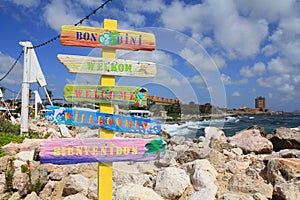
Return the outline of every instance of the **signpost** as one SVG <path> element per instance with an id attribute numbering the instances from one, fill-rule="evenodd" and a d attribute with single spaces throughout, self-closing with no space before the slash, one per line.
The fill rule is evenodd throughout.
<path id="1" fill-rule="evenodd" d="M 117 21 L 104 19 L 103 28 L 98 28 L 79 26 L 63 26 L 61 31 L 60 40 L 62 45 L 98 48 L 102 48 L 102 58 L 87 57 L 68 55 L 58 55 L 58 59 L 73 73 L 101 74 L 100 85 L 73 85 L 67 84 L 64 89 L 64 96 L 66 101 L 75 102 L 81 102 L 79 101 L 100 103 L 100 107 L 99 112 L 84 109 L 56 107 L 52 106 L 48 107 L 51 111 L 47 113 L 47 118 L 56 123 L 80 126 L 100 127 L 99 138 L 77 139 L 71 138 L 47 140 L 41 144 L 40 158 L 42 162 L 47 162 L 59 164 L 65 164 L 87 162 L 99 162 L 98 169 L 98 199 L 105 200 L 112 200 L 112 162 L 125 161 L 146 161 L 160 158 L 165 152 L 166 143 L 160 139 L 145 140 L 147 139 L 113 138 L 114 134 L 113 131 L 120 131 L 149 134 L 159 134 L 161 129 L 159 121 L 118 115 L 114 115 L 114 104 L 129 104 L 137 106 L 145 106 L 147 102 L 148 90 L 142 87 L 124 86 L 115 86 L 115 76 L 152 77 L 156 75 L 156 64 L 149 62 L 142 62 L 116 59 L 116 49 L 133 50 L 142 50 L 151 51 L 155 49 L 155 38 L 154 34 L 134 31 L 122 30 L 117 30 Z"/>
<path id="2" fill-rule="evenodd" d="M 98 112 L 90 109 L 68 108 L 61 107 L 57 106 L 46 106 L 47 111 L 45 117 L 47 119 L 57 124 L 61 124 L 77 126 L 86 126 L 92 128 L 104 128 L 108 130 L 123 132 L 129 132 L 143 134 L 160 134 L 161 128 L 161 122 L 157 120 L 153 120 L 146 118 L 135 117 L 118 115 L 111 114 Z"/>
<path id="3" fill-rule="evenodd" d="M 147 103 L 148 91 L 146 88 L 130 86 L 120 86 L 86 85 L 73 85 L 67 84 L 64 88 L 64 97 L 66 101 L 73 102 L 83 102 L 106 103 L 111 103 L 128 104 L 138 106 L 146 106 Z"/>
<path id="4" fill-rule="evenodd" d="M 156 77 L 156 64 L 151 62 L 144 62 L 128 60 L 92 57 L 83 56 L 69 55 L 58 54 L 58 60 L 67 67 L 70 73 L 90 74 L 105 75 L 121 76 L 138 77 Z"/>
<path id="5" fill-rule="evenodd" d="M 46 140 L 41 143 L 40 150 L 40 160 L 42 163 L 65 164 L 71 164 L 93 162 L 118 162 L 129 161 L 142 162 L 149 161 L 161 158 L 165 153 L 166 144 L 161 138 L 152 139 L 130 138 L 115 138 L 111 139 L 99 138 L 87 138 L 83 139 L 73 138 L 66 138 L 62 139 L 56 139 Z"/>

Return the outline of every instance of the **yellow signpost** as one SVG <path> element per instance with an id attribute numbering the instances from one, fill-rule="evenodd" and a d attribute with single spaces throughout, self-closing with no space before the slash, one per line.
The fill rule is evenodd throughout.
<path id="1" fill-rule="evenodd" d="M 112 198 L 112 163 L 99 163 L 98 166 L 98 199 L 101 200 L 111 200 Z M 103 75 L 101 78 L 100 82 L 101 86 L 114 86 L 115 84 L 115 78 L 114 76 L 110 76 Z M 105 58 L 116 58 L 116 51 L 115 49 L 111 49 L 103 48 L 102 51 L 102 57 Z M 117 20 L 112 20 L 104 19 L 103 26 L 103 28 L 112 29 L 117 29 Z M 102 104 L 99 111 L 101 112 L 113 114 L 114 112 L 114 106 L 110 104 Z M 100 129 L 100 138 L 113 138 L 113 131 L 104 129 Z"/>
<path id="2" fill-rule="evenodd" d="M 104 19 L 103 28 L 97 28 L 81 26 L 63 26 L 60 39 L 61 44 L 67 46 L 76 46 L 96 48 L 102 48 L 102 59 L 116 59 L 116 49 L 132 50 L 136 51 L 139 50 L 150 51 L 155 50 L 156 43 L 154 34 L 134 31 L 121 30 L 117 30 L 117 20 Z M 98 165 L 98 200 L 112 200 L 112 162 L 100 162 Z M 98 75 L 102 74 L 100 81 L 100 87 L 115 87 L 115 75 L 119 75 L 114 72 L 111 73 L 105 72 Z M 139 76 L 146 77 L 154 76 L 156 73 L 155 64 L 153 69 L 153 63 L 146 63 L 148 66 L 140 66 L 139 71 L 145 74 L 133 74 L 134 76 L 141 77 Z M 113 97 L 111 102 L 105 102 L 101 103 L 99 112 L 101 113 L 114 114 Z M 99 132 L 99 138 L 113 138 L 114 136 L 113 131 L 103 128 Z M 77 88 L 82 86 L 67 86 L 65 88 L 66 96 L 68 96 L 70 88 Z M 144 90 L 143 94 L 137 93 L 139 100 L 144 99 L 146 90 Z M 94 86 L 86 86 L 94 88 L 94 94 L 98 99 L 97 90 Z M 82 97 L 79 88 L 75 96 Z M 85 91 L 85 97 L 89 97 L 91 91 Z M 122 68 L 120 68 L 121 72 Z"/>

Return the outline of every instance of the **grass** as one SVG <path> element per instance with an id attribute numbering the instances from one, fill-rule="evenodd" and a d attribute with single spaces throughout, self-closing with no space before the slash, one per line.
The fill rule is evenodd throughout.
<path id="1" fill-rule="evenodd" d="M 39 133 L 31 131 L 29 131 L 29 136 L 20 136 L 20 125 L 15 125 L 11 124 L 11 122 L 7 120 L 2 117 L 0 117 L 0 147 L 10 143 L 11 142 L 22 143 L 25 138 L 29 138 L 31 139 L 36 138 L 40 138 L 39 135 Z M 0 149 L 0 157 L 2 157 L 6 155 L 6 154 L 2 149 L 1 147 Z"/>

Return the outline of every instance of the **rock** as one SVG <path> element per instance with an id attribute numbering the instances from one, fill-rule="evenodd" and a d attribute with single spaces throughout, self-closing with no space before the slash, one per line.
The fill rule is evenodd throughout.
<path id="1" fill-rule="evenodd" d="M 250 129 L 252 130 L 244 130 L 239 132 L 235 135 L 231 137 L 229 137 L 230 144 L 231 144 L 236 147 L 238 147 L 242 149 L 244 153 L 248 153 L 253 152 L 257 154 L 271 153 L 273 149 L 273 146 L 271 142 L 260 134 L 259 130 L 255 129 Z"/>
<path id="2" fill-rule="evenodd" d="M 222 130 L 218 128 L 214 127 L 207 127 L 204 129 L 205 135 L 205 142 L 204 140 L 205 146 L 209 146 L 211 148 L 218 148 L 215 145 L 228 142 L 227 141 L 227 138 Z"/>
<path id="3" fill-rule="evenodd" d="M 40 145 L 41 142 L 45 140 L 43 139 L 31 139 L 25 138 L 21 144 L 19 144 L 20 151 L 32 151 L 36 149 L 39 149 Z"/>
<path id="4" fill-rule="evenodd" d="M 274 190 L 274 199 L 278 199 L 293 200 L 300 199 L 300 177 L 296 178 L 286 182 L 287 183 L 283 183 L 275 185 Z"/>
<path id="5" fill-rule="evenodd" d="M 23 199 L 25 200 L 40 200 L 39 196 L 34 192 L 32 192 Z"/>
<path id="6" fill-rule="evenodd" d="M 46 185 L 44 187 L 42 191 L 40 192 L 39 197 L 43 200 L 51 199 L 50 198 L 56 186 L 56 183 L 58 182 L 53 181 L 49 180 L 51 181 L 48 181 Z"/>
<path id="7" fill-rule="evenodd" d="M 46 166 L 38 166 L 38 167 L 33 169 L 31 172 L 31 180 L 33 185 L 37 184 L 39 182 L 41 185 L 41 187 L 44 187 L 48 181 L 48 170 Z"/>
<path id="8" fill-rule="evenodd" d="M 201 149 L 197 147 L 192 147 L 188 148 L 185 152 L 180 154 L 181 155 L 177 155 L 177 162 L 181 164 L 194 161 L 195 160 L 202 158 L 201 151 Z"/>
<path id="9" fill-rule="evenodd" d="M 99 129 L 90 129 L 86 127 L 78 127 L 76 138 L 85 138 L 98 137 L 99 135 Z"/>
<path id="10" fill-rule="evenodd" d="M 80 193 L 76 193 L 78 194 L 71 195 L 64 198 L 64 200 L 89 200 L 86 196 Z"/>
<path id="11" fill-rule="evenodd" d="M 250 127 L 245 130 L 252 130 L 253 129 L 258 130 L 261 136 L 265 137 L 266 135 L 265 129 L 262 127 L 256 126 L 258 125 L 254 125 Z"/>
<path id="12" fill-rule="evenodd" d="M 254 199 L 251 195 L 245 194 L 238 194 L 227 193 L 223 194 L 220 198 L 220 200 L 254 200 Z"/>
<path id="13" fill-rule="evenodd" d="M 173 136 L 172 138 L 171 136 L 170 143 L 172 145 L 182 145 L 186 139 L 185 137 L 181 136 Z"/>
<path id="14" fill-rule="evenodd" d="M 204 199 L 214 199 L 217 191 L 217 187 L 214 183 L 214 178 L 209 172 L 199 169 L 197 170 L 196 170 L 191 179 L 191 180 L 196 191 L 200 191 L 200 193 L 198 192 L 197 196 L 202 198 Z M 205 195 L 205 198 L 204 197 Z"/>
<path id="15" fill-rule="evenodd" d="M 10 143 L 3 146 L 2 147 L 3 151 L 7 154 L 10 155 L 14 155 L 18 153 L 20 151 L 19 144 L 17 143 L 10 142 Z"/>
<path id="16" fill-rule="evenodd" d="M 155 189 L 154 190 L 160 195 L 165 198 L 170 199 L 175 199 L 181 196 L 184 191 L 190 183 L 190 179 L 189 177 L 184 170 L 173 167 L 168 167 L 157 174 Z"/>
<path id="17" fill-rule="evenodd" d="M 88 190 L 88 179 L 85 177 L 79 174 L 74 174 L 76 175 L 71 175 L 66 178 L 66 182 L 63 191 L 63 196 L 67 196 L 81 192 L 82 193 L 86 194 Z"/>
<path id="18" fill-rule="evenodd" d="M 4 157 L 0 157 L 0 173 L 5 172 L 5 171 L 7 168 L 7 166 L 8 160 L 14 158 L 10 156 L 2 156 Z"/>
<path id="19" fill-rule="evenodd" d="M 20 200 L 21 199 L 21 195 L 17 192 L 15 192 L 7 199 L 10 200 Z"/>
<path id="20" fill-rule="evenodd" d="M 211 164 L 215 166 L 219 166 L 226 162 L 227 160 L 227 156 L 226 156 L 218 151 L 217 151 L 213 149 L 212 149 L 207 157 L 207 159 Z"/>
<path id="21" fill-rule="evenodd" d="M 169 150 L 167 149 L 165 154 L 163 158 L 159 160 L 159 163 L 160 165 L 165 167 L 172 166 L 176 165 L 176 161 L 177 153 L 174 151 Z"/>
<path id="22" fill-rule="evenodd" d="M 67 137 L 68 138 L 72 137 L 70 133 L 69 132 L 68 127 L 67 129 L 66 125 L 62 124 L 59 125 L 60 132 L 62 136 L 63 137 Z"/>
<path id="23" fill-rule="evenodd" d="M 96 200 L 98 199 L 98 178 L 95 178 L 92 182 L 92 183 L 88 188 L 88 193 L 87 197 L 91 199 Z"/>
<path id="24" fill-rule="evenodd" d="M 234 160 L 229 160 L 231 161 L 226 162 L 223 166 L 226 170 L 227 171 L 233 174 L 244 172 L 245 172 L 247 168 L 248 168 L 250 163 L 248 162 L 242 162 Z"/>
<path id="25" fill-rule="evenodd" d="M 29 179 L 28 175 L 24 173 L 16 172 L 15 172 L 13 176 L 13 189 L 17 190 L 20 195 L 23 196 L 24 196 L 30 192 Z"/>
<path id="26" fill-rule="evenodd" d="M 300 177 L 300 159 L 290 158 L 272 158 L 274 159 L 270 159 L 267 165 L 267 175 L 268 181 L 272 183 L 274 185 L 282 183 L 284 183 L 293 179 L 294 178 Z"/>
<path id="27" fill-rule="evenodd" d="M 231 150 L 232 154 L 233 152 L 234 154 L 239 156 L 243 154 L 243 150 L 240 148 L 232 148 Z"/>
<path id="28" fill-rule="evenodd" d="M 129 184 L 127 185 L 121 186 L 117 188 L 116 189 L 114 192 L 114 198 L 112 199 L 120 199 L 141 200 L 163 200 L 164 198 L 160 196 L 152 190 L 150 188 L 144 187 L 140 185 L 134 184 Z"/>
<path id="29" fill-rule="evenodd" d="M 300 131 L 296 129 L 285 128 L 281 127 L 274 130 L 272 133 L 267 135 L 267 138 L 272 142 L 274 147 L 274 151 L 279 151 L 283 149 L 296 149 L 300 150 Z"/>
<path id="30" fill-rule="evenodd" d="M 200 170 L 206 171 L 210 173 L 213 179 L 213 181 L 215 181 L 218 174 L 214 167 L 212 166 L 208 160 L 204 159 L 200 159 L 192 162 L 186 163 L 181 166 L 181 168 L 185 170 L 188 175 L 191 176 L 195 173 L 196 170 Z"/>
<path id="31" fill-rule="evenodd" d="M 17 152 L 16 159 L 26 162 L 27 161 L 33 161 L 33 159 L 35 151 L 33 150 L 29 151 L 22 151 L 18 153 Z"/>
<path id="32" fill-rule="evenodd" d="M 272 197 L 273 190 L 273 186 L 270 184 L 265 183 L 263 179 L 260 177 L 259 177 L 256 179 L 251 177 L 244 174 L 234 174 L 229 181 L 228 189 L 232 192 L 239 192 L 247 194 L 254 194 L 259 193 L 265 196 L 266 197 L 271 199 Z"/>
<path id="33" fill-rule="evenodd" d="M 143 185 L 147 182 L 151 180 L 149 180 L 149 175 L 138 173 L 129 173 L 131 174 L 125 173 L 120 173 L 116 174 L 116 172 L 113 177 L 113 181 L 118 185 L 126 185 L 130 183 L 134 184 Z"/>
<path id="34" fill-rule="evenodd" d="M 298 158 L 299 160 L 300 156 L 300 150 L 292 149 L 283 149 L 278 152 L 274 152 L 271 154 L 265 157 L 264 156 L 264 161 L 267 162 L 271 159 L 274 158 Z"/>
<path id="35" fill-rule="evenodd" d="M 5 192 L 6 188 L 5 174 L 0 174 L 0 194 Z"/>

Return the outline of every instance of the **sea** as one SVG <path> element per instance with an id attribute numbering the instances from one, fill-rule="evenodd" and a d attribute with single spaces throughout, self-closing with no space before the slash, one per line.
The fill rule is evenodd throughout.
<path id="1" fill-rule="evenodd" d="M 269 134 L 277 128 L 282 127 L 291 128 L 300 127 L 300 114 L 283 114 L 281 115 L 245 115 L 233 117 L 228 117 L 220 119 L 207 120 L 201 121 L 182 121 L 175 123 L 163 123 L 161 128 L 168 132 L 173 136 L 177 135 L 192 138 L 197 138 L 205 135 L 204 130 L 205 128 L 210 126 L 217 127 L 224 131 L 226 136 L 234 136 L 237 132 L 255 125 L 265 129 L 266 134 Z"/>

